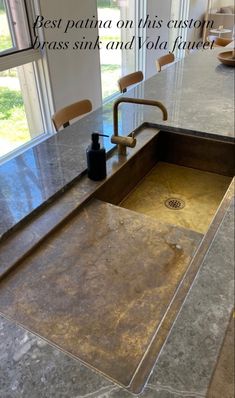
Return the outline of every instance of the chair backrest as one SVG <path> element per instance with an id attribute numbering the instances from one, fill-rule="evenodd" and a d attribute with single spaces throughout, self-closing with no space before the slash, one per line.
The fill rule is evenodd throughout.
<path id="1" fill-rule="evenodd" d="M 215 43 L 217 46 L 221 46 L 224 47 L 231 43 L 232 41 L 232 39 L 228 38 L 217 37 L 215 41 Z"/>
<path id="2" fill-rule="evenodd" d="M 207 42 L 208 40 L 211 44 L 214 40 L 214 43 L 218 37 L 219 36 L 213 35 L 208 35 L 207 38 Z"/>
<path id="3" fill-rule="evenodd" d="M 228 38 L 224 38 L 213 35 L 210 35 L 207 37 L 208 41 L 212 43 L 214 40 L 214 46 L 219 47 L 217 46 L 221 47 L 222 45 L 222 47 L 226 46 L 232 42 L 232 39 Z"/>
<path id="4" fill-rule="evenodd" d="M 52 120 L 54 124 L 56 131 L 58 131 L 59 130 L 61 126 L 66 127 L 69 125 L 71 120 L 89 112 L 92 110 L 92 104 L 89 99 L 85 99 L 74 103 L 59 110 L 52 116 Z"/>
<path id="5" fill-rule="evenodd" d="M 124 93 L 127 91 L 127 87 L 132 86 L 130 85 L 136 84 L 142 81 L 143 81 L 144 77 L 142 71 L 138 71 L 124 76 L 118 80 L 118 84 L 120 92 Z"/>
<path id="6" fill-rule="evenodd" d="M 156 60 L 156 67 L 158 72 L 161 72 L 162 68 L 162 66 L 166 65 L 167 64 L 171 63 L 175 61 L 175 57 L 173 53 L 168 53 L 170 54 L 167 54 L 161 57 Z"/>

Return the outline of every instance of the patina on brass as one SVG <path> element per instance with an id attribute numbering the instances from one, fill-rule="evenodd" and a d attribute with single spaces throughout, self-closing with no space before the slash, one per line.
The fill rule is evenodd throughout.
<path id="1" fill-rule="evenodd" d="M 34 251 L 0 282 L 0 312 L 41 336 L 61 349 L 95 368 L 125 387 L 129 386 L 146 352 L 151 346 L 152 340 L 185 273 L 192 257 L 202 238 L 201 234 L 157 222 L 146 216 L 102 202 L 94 200 L 66 222 Z M 152 370 L 148 365 L 148 373 Z"/>
<path id="2" fill-rule="evenodd" d="M 217 174 L 180 166 L 163 162 L 159 162 L 129 194 L 121 203 L 122 207 L 145 214 L 160 221 L 190 229 L 200 233 L 205 234 L 224 196 L 232 178 Z"/>
<path id="3" fill-rule="evenodd" d="M 161 110 L 163 114 L 163 120 L 167 120 L 168 115 L 167 110 L 163 104 L 159 101 L 146 99 L 132 98 L 124 97 L 120 97 L 122 98 L 117 99 L 114 104 L 113 107 L 113 118 L 114 130 L 114 134 L 111 138 L 111 142 L 118 145 L 118 151 L 120 155 L 122 155 L 126 156 L 126 148 L 129 147 L 133 148 L 136 144 L 136 140 L 134 137 L 134 133 L 132 133 L 130 137 L 123 137 L 118 135 L 118 108 L 119 104 L 124 103 L 138 104 L 143 105 L 154 106 L 161 109 Z"/>

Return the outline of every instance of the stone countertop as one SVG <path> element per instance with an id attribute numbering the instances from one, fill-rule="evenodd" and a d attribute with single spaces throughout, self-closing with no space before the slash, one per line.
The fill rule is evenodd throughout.
<path id="1" fill-rule="evenodd" d="M 233 306 L 233 286 L 234 252 L 233 232 L 234 224 L 234 201 L 232 201 L 211 245 L 203 261 L 202 266 L 194 282 L 160 355 L 141 398 L 149 398 L 206 397 L 208 388 L 227 326 Z M 132 396 L 129 392 L 119 387 L 56 348 L 50 345 L 35 335 L 28 332 L 5 318 L 0 317 L 0 398 L 128 398 Z"/>
<path id="2" fill-rule="evenodd" d="M 233 251 L 234 247 L 233 236 L 233 202 L 230 207 L 220 226 L 176 321 L 141 397 L 146 398 L 206 397 L 207 391 L 233 305 Z M 0 398 L 86 398 L 128 398 L 132 395 L 61 351 L 3 317 L 0 318 Z M 111 103 L 100 110 L 96 111 L 64 131 L 2 166 L 0 172 L 1 178 L 5 177 L 2 203 L 8 206 L 3 208 L 3 233 L 75 178 L 85 167 L 84 155 L 88 140 L 85 132 L 89 121 L 89 128 L 106 132 L 112 135 Z M 199 69 L 202 58 L 207 59 L 208 67 L 215 78 L 214 68 L 219 68 L 222 73 L 220 83 L 227 87 L 226 92 L 232 95 L 231 70 L 217 64 L 214 53 L 207 52 L 194 55 L 175 65 L 129 92 L 129 96 L 147 97 L 145 90 L 148 86 L 148 98 L 154 91 L 154 81 L 158 85 L 159 93 L 158 99 L 165 103 L 169 110 L 173 108 L 174 101 L 177 97 L 177 89 L 172 89 L 172 85 L 179 87 L 184 94 L 179 103 L 188 105 L 193 92 L 199 86 L 194 79 L 188 90 L 186 82 L 176 82 L 177 70 L 183 68 L 185 76 L 192 74 L 192 68 Z M 224 114 L 228 108 L 228 103 L 220 109 L 215 122 L 212 117 L 208 120 L 208 114 L 212 116 L 212 108 L 208 105 L 204 118 L 207 122 L 203 129 L 203 117 L 192 122 L 197 106 L 202 110 L 207 102 L 203 103 L 203 98 L 193 105 L 194 113 L 177 126 L 182 110 L 178 108 L 178 119 L 170 113 L 169 121 L 161 125 L 160 118 L 156 120 L 154 110 L 137 107 L 132 112 L 133 119 L 128 118 L 129 106 L 122 109 L 120 121 L 124 134 L 147 120 L 151 123 L 169 129 L 168 122 L 171 129 L 202 135 L 210 134 L 218 135 L 220 139 L 232 139 L 233 123 L 232 112 L 233 112 L 231 96 L 229 119 L 225 122 Z M 213 90 L 217 90 L 217 95 L 225 101 L 225 97 L 219 83 Z M 171 99 L 165 102 L 161 95 L 167 100 L 166 88 L 169 83 L 171 90 L 168 94 Z M 208 86 L 214 87 L 209 75 Z M 187 102 L 184 102 L 187 89 L 191 94 L 187 94 Z M 77 128 L 81 129 L 81 134 L 77 134 Z M 82 163 L 77 162 L 80 154 Z M 14 175 L 18 175 L 18 182 Z M 23 187 L 17 187 L 17 183 Z"/>
<path id="3" fill-rule="evenodd" d="M 119 127 L 122 134 L 126 135 L 146 121 L 163 130 L 179 131 L 196 135 L 217 137 L 221 140 L 234 140 L 234 92 L 233 88 L 234 70 L 219 63 L 216 56 L 219 50 L 199 52 L 190 56 L 180 62 L 173 64 L 164 71 L 147 80 L 128 92 L 125 96 L 160 100 L 167 107 L 169 116 L 167 121 L 163 123 L 161 111 L 150 107 L 125 104 L 120 106 Z M 91 131 L 98 130 L 111 136 L 113 132 L 112 103 L 110 102 L 67 128 L 11 160 L 4 163 L 0 166 L 0 238 L 23 219 L 45 203 L 57 193 L 65 190 L 67 186 L 77 179 L 80 174 L 86 169 L 86 159 L 85 152 L 90 140 Z M 104 139 L 104 145 L 108 151 L 112 146 L 109 139 Z"/>

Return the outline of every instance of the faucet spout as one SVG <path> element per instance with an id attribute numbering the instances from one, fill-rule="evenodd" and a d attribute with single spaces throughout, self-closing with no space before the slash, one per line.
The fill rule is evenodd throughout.
<path id="1" fill-rule="evenodd" d="M 128 103 L 146 105 L 150 106 L 154 106 L 160 108 L 163 114 L 163 120 L 167 120 L 168 116 L 167 110 L 163 104 L 159 101 L 147 99 L 131 98 L 125 97 L 121 97 L 115 101 L 113 108 L 113 116 L 114 130 L 114 134 L 111 138 L 111 142 L 115 144 L 118 144 L 118 148 L 119 154 L 124 155 L 126 155 L 126 147 L 135 147 L 136 143 L 136 138 L 135 140 L 133 133 L 131 137 L 123 137 L 118 135 L 118 107 L 120 103 Z"/>

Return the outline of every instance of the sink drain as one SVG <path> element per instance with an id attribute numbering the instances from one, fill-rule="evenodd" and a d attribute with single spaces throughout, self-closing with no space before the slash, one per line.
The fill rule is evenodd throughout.
<path id="1" fill-rule="evenodd" d="M 170 198 L 165 201 L 165 206 L 170 209 L 175 210 L 179 210 L 184 208 L 185 207 L 185 203 L 182 199 L 174 198 Z"/>

